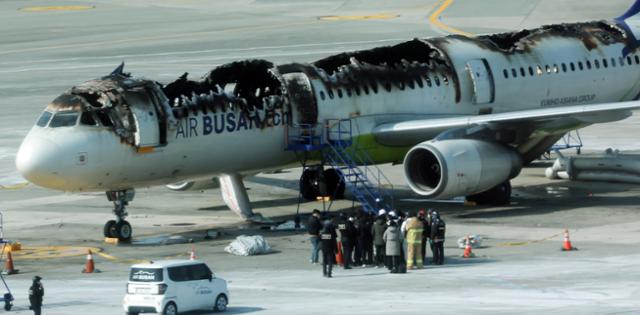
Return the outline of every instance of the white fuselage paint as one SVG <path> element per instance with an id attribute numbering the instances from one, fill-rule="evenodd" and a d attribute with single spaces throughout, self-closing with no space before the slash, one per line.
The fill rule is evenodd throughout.
<path id="1" fill-rule="evenodd" d="M 446 39 L 445 51 L 459 80 L 460 101 L 456 103 L 456 90 L 453 78 L 435 74 L 423 79 L 421 88 L 417 83 L 413 88 L 407 85 L 402 91 L 394 85 L 389 93 L 381 84 L 375 94 L 370 87 L 368 95 L 360 88 L 360 94 L 342 89 L 341 94 L 334 88 L 330 94 L 320 79 L 310 79 L 318 106 L 318 120 L 354 118 L 353 136 L 366 135 L 376 126 L 382 123 L 419 119 L 478 115 L 481 108 L 490 108 L 492 113 L 498 113 L 547 107 L 622 101 L 634 99 L 640 92 L 640 66 L 635 53 L 621 60 L 622 44 L 614 44 L 587 50 L 580 40 L 567 37 L 551 37 L 542 39 L 526 53 L 508 54 L 480 47 L 467 40 L 453 37 Z M 68 191 L 106 191 L 166 184 L 188 179 L 207 178 L 221 174 L 246 173 L 289 166 L 296 162 L 295 153 L 286 150 L 286 126 L 283 112 L 279 112 L 279 121 L 271 127 L 246 127 L 239 120 L 239 111 L 223 113 L 193 114 L 179 121 L 181 127 L 168 130 L 166 146 L 156 147 L 152 153 L 138 153 L 134 147 L 121 143 L 120 138 L 107 128 L 83 126 L 52 128 L 33 127 L 22 147 L 47 141 L 59 149 L 50 158 L 50 176 L 28 179 L 42 186 Z M 490 104 L 474 104 L 473 83 L 466 67 L 470 60 L 486 59 L 493 76 L 495 92 L 494 102 Z M 295 123 L 299 119 L 297 108 L 292 108 L 290 120 Z M 86 161 L 80 163 L 77 157 L 86 154 Z M 207 129 L 205 119 L 212 121 L 211 130 Z M 529 66 L 534 70 L 531 76 Z"/>

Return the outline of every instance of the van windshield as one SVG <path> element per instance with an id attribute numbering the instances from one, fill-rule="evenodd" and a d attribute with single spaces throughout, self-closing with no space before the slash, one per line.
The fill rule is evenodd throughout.
<path id="1" fill-rule="evenodd" d="M 130 281 L 137 282 L 159 282 L 163 281 L 163 276 L 162 269 L 154 268 L 132 268 L 130 274 Z"/>

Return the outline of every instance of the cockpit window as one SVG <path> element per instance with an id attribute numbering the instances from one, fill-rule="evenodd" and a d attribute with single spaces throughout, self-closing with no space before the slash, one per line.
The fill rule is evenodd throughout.
<path id="1" fill-rule="evenodd" d="M 41 127 L 45 127 L 49 122 L 53 114 L 51 112 L 45 111 L 44 111 L 38 120 L 36 124 L 37 126 Z"/>
<path id="2" fill-rule="evenodd" d="M 51 128 L 64 127 L 75 126 L 77 122 L 78 118 L 78 112 L 73 111 L 75 112 L 59 112 L 55 114 L 51 121 L 49 125 Z"/>
<path id="3" fill-rule="evenodd" d="M 92 126 L 96 126 L 97 124 L 93 116 L 90 112 L 84 112 L 81 114 L 80 123 L 81 125 Z"/>

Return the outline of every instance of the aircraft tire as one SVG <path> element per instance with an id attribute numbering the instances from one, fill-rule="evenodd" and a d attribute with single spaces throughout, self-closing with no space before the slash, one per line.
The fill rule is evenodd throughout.
<path id="1" fill-rule="evenodd" d="M 315 183 L 318 175 L 318 170 L 309 168 L 311 169 L 305 169 L 302 174 L 300 179 L 299 186 L 300 192 L 303 198 L 308 201 L 315 201 L 319 195 L 319 192 L 317 186 L 313 184 Z"/>
<path id="2" fill-rule="evenodd" d="M 344 199 L 345 185 L 344 181 L 341 180 L 342 176 L 341 172 L 333 168 L 329 168 L 331 169 L 324 170 L 324 175 L 326 182 L 327 190 L 328 194 L 333 196 L 334 199 Z"/>
<path id="3" fill-rule="evenodd" d="M 492 205 L 496 206 L 503 205 L 507 205 L 510 203 L 512 190 L 511 186 L 510 181 L 506 181 L 501 184 L 487 191 L 477 194 L 465 197 L 467 201 L 475 202 L 479 205 Z"/>
<path id="4" fill-rule="evenodd" d="M 129 222 L 125 220 L 120 221 L 115 224 L 114 228 L 115 236 L 116 237 L 121 241 L 130 241 L 132 237 L 132 228 Z"/>
<path id="5" fill-rule="evenodd" d="M 115 226 L 117 222 L 114 220 L 110 220 L 105 223 L 103 231 L 104 236 L 108 238 L 114 238 L 115 236 L 113 233 L 115 229 Z"/>

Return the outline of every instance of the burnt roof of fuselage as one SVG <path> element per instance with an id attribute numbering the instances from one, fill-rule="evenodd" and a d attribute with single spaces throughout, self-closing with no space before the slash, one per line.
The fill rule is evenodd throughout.
<path id="1" fill-rule="evenodd" d="M 546 25 L 536 28 L 517 31 L 471 37 L 459 35 L 452 35 L 437 39 L 429 40 L 435 43 L 447 43 L 451 39 L 473 42 L 486 49 L 497 51 L 507 54 L 525 53 L 528 52 L 543 40 L 555 37 L 560 38 L 575 39 L 581 41 L 587 50 L 592 50 L 601 46 L 605 46 L 620 43 L 627 43 L 629 38 L 624 29 L 615 22 L 603 21 L 593 21 L 589 22 L 569 23 Z"/>

